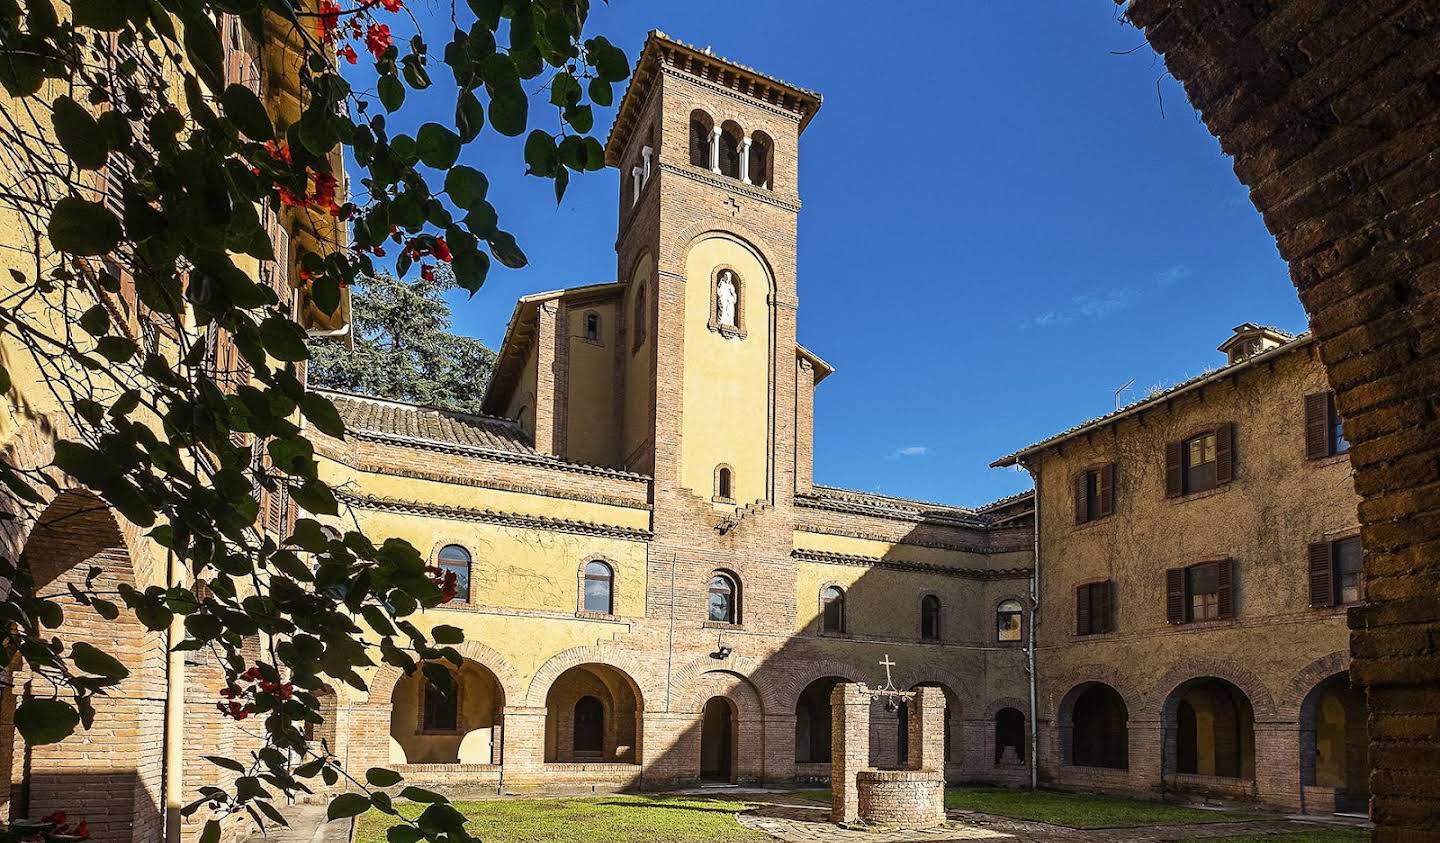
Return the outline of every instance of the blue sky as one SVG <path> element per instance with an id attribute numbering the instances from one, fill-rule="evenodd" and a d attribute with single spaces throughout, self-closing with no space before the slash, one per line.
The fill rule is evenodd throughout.
<path id="1" fill-rule="evenodd" d="M 892 3 L 730 0 L 724 4 L 617 0 L 593 5 L 589 29 L 607 36 L 634 58 L 652 27 L 822 94 L 825 104 L 801 139 L 799 242 L 800 340 L 839 370 L 816 392 L 816 481 L 970 506 L 1028 487 L 1028 475 L 985 467 L 996 457 L 1114 407 L 1114 389 L 1134 378 L 1127 400 L 1217 365 L 1216 347 L 1240 321 L 1266 322 L 1297 333 L 1307 326 L 1282 259 L 1221 150 L 1137 30 L 1119 21 L 1110 0 L 996 7 L 975 2 Z M 618 178 L 613 169 L 574 180 L 558 209 L 548 182 L 524 177 L 520 146 L 488 132 L 463 155 L 492 176 L 491 199 L 532 260 L 524 271 L 496 270 L 477 297 L 455 297 L 456 328 L 497 347 L 516 297 L 527 292 L 613 280 Z M 603 138 L 614 113 L 599 111 L 596 130 Z M 432 0 L 411 0 L 419 15 Z M 550 115 L 532 106 L 532 122 Z"/>

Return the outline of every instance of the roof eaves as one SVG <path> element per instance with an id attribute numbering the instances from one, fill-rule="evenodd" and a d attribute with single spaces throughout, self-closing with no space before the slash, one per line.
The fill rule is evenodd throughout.
<path id="1" fill-rule="evenodd" d="M 1080 423 L 1068 429 L 993 461 L 989 467 L 998 468 L 1018 465 L 1027 457 L 1098 427 L 1113 423 L 1152 406 L 1160 405 L 1205 384 L 1237 373 L 1265 361 L 1269 361 L 1283 354 L 1306 346 L 1315 339 L 1312 333 L 1306 331 L 1280 344 L 1256 354 L 1243 361 L 1207 372 L 1176 384 L 1156 394 L 1137 401 L 1109 413 Z"/>

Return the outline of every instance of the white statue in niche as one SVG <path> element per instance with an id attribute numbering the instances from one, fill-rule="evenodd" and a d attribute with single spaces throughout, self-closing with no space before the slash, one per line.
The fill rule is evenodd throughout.
<path id="1" fill-rule="evenodd" d="M 731 270 L 722 270 L 717 283 L 716 297 L 717 303 L 717 316 L 719 325 L 732 328 L 736 327 L 736 308 L 738 296 Z"/>

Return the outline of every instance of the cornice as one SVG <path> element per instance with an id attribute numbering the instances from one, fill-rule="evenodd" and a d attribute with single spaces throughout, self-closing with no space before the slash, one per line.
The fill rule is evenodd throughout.
<path id="1" fill-rule="evenodd" d="M 1029 551 L 1032 545 L 1028 542 L 1013 546 L 993 546 L 988 543 L 966 544 L 917 540 L 907 537 L 897 539 L 895 536 L 828 525 L 821 525 L 810 522 L 802 522 L 795 525 L 795 531 L 820 535 L 827 535 L 875 541 L 891 544 L 899 544 L 912 547 L 987 555 L 991 554 Z"/>
<path id="2" fill-rule="evenodd" d="M 683 166 L 659 160 L 658 168 L 662 171 L 689 179 L 720 189 L 729 191 L 750 199 L 795 213 L 799 212 L 802 206 L 799 201 L 792 201 L 776 198 L 771 192 L 750 186 L 738 180 L 716 175 L 710 171 L 690 165 Z"/>
<path id="3" fill-rule="evenodd" d="M 467 521 L 497 524 L 503 526 L 543 530 L 564 533 L 643 541 L 647 541 L 653 536 L 649 530 L 565 519 L 558 519 L 492 510 L 440 505 L 352 494 L 343 490 L 336 490 L 337 500 L 356 509 L 385 512 L 394 512 Z"/>
<path id="4" fill-rule="evenodd" d="M 937 512 L 921 512 L 878 504 L 871 504 L 823 496 L 797 494 L 794 498 L 795 505 L 800 508 L 864 515 L 883 519 L 916 523 L 926 523 L 988 531 L 992 527 L 986 519 L 973 516 L 948 515 Z"/>
<path id="5" fill-rule="evenodd" d="M 727 86 L 710 81 L 678 67 L 667 61 L 660 61 L 658 65 L 661 75 L 677 79 L 725 96 L 751 107 L 758 108 L 791 121 L 798 125 L 804 116 L 799 112 L 774 105 L 756 97 Z"/>
<path id="6" fill-rule="evenodd" d="M 989 569 L 969 568 L 956 568 L 936 564 L 803 549 L 794 549 L 791 554 L 797 561 L 879 568 L 984 581 L 995 580 L 1028 579 L 1033 572 L 1030 568 Z"/>

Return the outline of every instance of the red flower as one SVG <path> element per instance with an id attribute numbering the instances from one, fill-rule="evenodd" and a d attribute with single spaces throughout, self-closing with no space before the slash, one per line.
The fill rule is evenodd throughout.
<path id="1" fill-rule="evenodd" d="M 398 12 L 403 6 L 402 0 L 380 0 L 382 6 L 389 12 Z"/>
<path id="2" fill-rule="evenodd" d="M 434 282 L 434 271 L 432 266 L 428 264 L 423 264 L 420 271 L 420 275 L 422 279 L 428 282 Z"/>
<path id="3" fill-rule="evenodd" d="M 432 250 L 432 254 L 442 262 L 449 263 L 453 260 L 452 254 L 444 238 L 436 238 L 436 243 Z"/>
<path id="4" fill-rule="evenodd" d="M 270 155 L 274 160 L 283 162 L 289 164 L 293 164 L 291 153 L 288 147 L 288 143 L 283 141 L 277 144 L 274 140 L 265 142 L 264 146 Z"/>
<path id="5" fill-rule="evenodd" d="M 313 203 L 325 209 L 333 215 L 338 216 L 341 209 L 336 202 L 337 186 L 337 179 L 333 174 L 325 173 L 314 173 L 314 186 Z"/>
<path id="6" fill-rule="evenodd" d="M 321 0 L 318 9 L 319 14 L 317 20 L 317 34 L 324 42 L 332 39 L 339 24 L 340 6 L 335 0 Z"/>
<path id="7" fill-rule="evenodd" d="M 357 53 L 352 45 L 347 44 L 342 48 L 337 50 L 336 54 L 338 58 L 343 58 L 349 63 L 353 65 L 357 63 L 358 59 Z"/>
<path id="8" fill-rule="evenodd" d="M 88 839 L 90 835 L 87 821 L 83 821 L 74 829 L 73 834 L 84 839 Z"/>
<path id="9" fill-rule="evenodd" d="M 385 257 L 385 251 L 382 244 L 378 244 L 372 248 L 371 251 L 376 257 Z"/>
<path id="10" fill-rule="evenodd" d="M 368 28 L 365 38 L 367 48 L 377 59 L 381 59 L 386 50 L 393 44 L 390 29 L 387 24 L 373 23 Z"/>
<path id="11" fill-rule="evenodd" d="M 42 821 L 52 823 L 58 826 L 62 826 L 65 825 L 66 815 L 63 810 L 58 810 L 44 817 Z"/>

